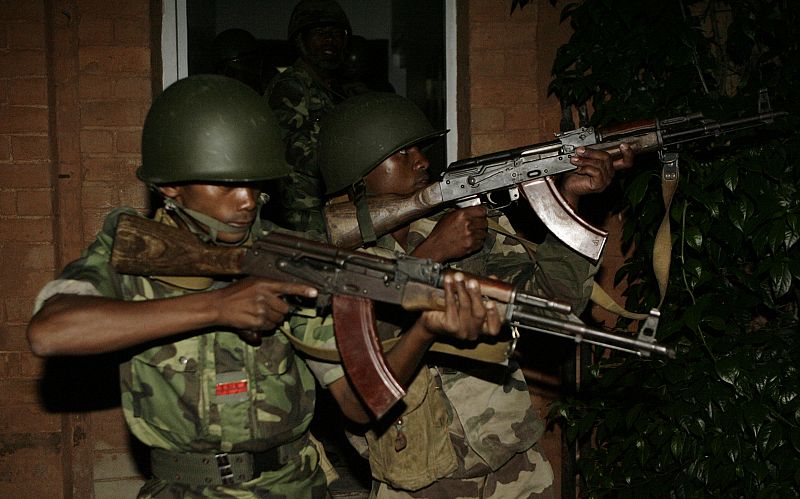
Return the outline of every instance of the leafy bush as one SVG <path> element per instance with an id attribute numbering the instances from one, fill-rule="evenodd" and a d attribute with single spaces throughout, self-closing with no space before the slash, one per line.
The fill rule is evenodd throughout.
<path id="1" fill-rule="evenodd" d="M 774 108 L 791 114 L 773 125 L 681 149 L 681 179 L 671 210 L 673 245 L 671 272 L 658 335 L 659 341 L 675 345 L 679 352 L 676 360 L 650 360 L 616 354 L 593 365 L 577 396 L 553 405 L 550 418 L 563 424 L 569 439 L 584 443 L 578 463 L 582 495 L 591 497 L 800 497 L 800 344 L 798 340 L 800 204 L 798 156 L 798 81 L 800 3 L 789 0 L 664 1 L 656 0 L 587 0 L 564 6 L 561 19 L 570 21 L 576 33 L 558 52 L 551 89 L 565 105 L 593 107 L 592 125 L 604 125 L 655 116 L 669 117 L 701 110 L 706 116 L 725 119 L 755 113 L 760 89 L 767 88 Z M 627 282 L 628 309 L 645 310 L 658 305 L 659 296 L 651 262 L 654 236 L 663 213 L 657 158 L 641 156 L 632 171 L 621 175 L 618 208 L 625 211 L 624 243 L 635 250 L 616 277 Z M 512 0 L 512 9 L 525 6 L 529 0 Z"/>

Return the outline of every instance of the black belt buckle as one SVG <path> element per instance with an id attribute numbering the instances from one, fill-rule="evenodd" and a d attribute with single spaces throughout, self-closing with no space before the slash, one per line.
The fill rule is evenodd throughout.
<path id="1" fill-rule="evenodd" d="M 219 471 L 222 484 L 226 485 L 230 485 L 234 483 L 234 477 L 228 454 L 226 453 L 219 453 L 215 455 L 216 463 Z"/>

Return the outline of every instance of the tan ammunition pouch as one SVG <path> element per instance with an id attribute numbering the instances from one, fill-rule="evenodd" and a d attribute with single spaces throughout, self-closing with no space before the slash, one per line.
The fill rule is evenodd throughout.
<path id="1" fill-rule="evenodd" d="M 406 396 L 402 399 L 406 406 L 400 418 L 379 436 L 371 430 L 366 435 L 369 451 L 369 460 L 373 477 L 398 489 L 417 490 L 426 486 L 456 470 L 457 466 L 456 454 L 448 432 L 448 417 L 444 402 L 435 378 L 424 365 L 409 387 Z"/>

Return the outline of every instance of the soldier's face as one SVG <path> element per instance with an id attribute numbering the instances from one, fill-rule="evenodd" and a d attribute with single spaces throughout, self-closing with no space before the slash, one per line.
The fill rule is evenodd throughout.
<path id="1" fill-rule="evenodd" d="M 313 66 L 328 70 L 336 69 L 342 64 L 344 49 L 347 38 L 346 30 L 336 25 L 323 25 L 307 29 L 302 35 L 302 39 L 304 51 L 304 55 Z"/>
<path id="2" fill-rule="evenodd" d="M 226 224 L 242 229 L 249 229 L 256 219 L 260 190 L 255 184 L 187 184 L 170 187 L 161 187 L 161 191 L 167 196 L 172 198 L 186 208 L 200 212 Z M 244 231 L 240 233 L 221 232 L 217 235 L 219 240 L 226 243 L 239 243 L 248 233 Z"/>
<path id="3" fill-rule="evenodd" d="M 385 160 L 368 174 L 365 178 L 367 191 L 374 194 L 389 194 L 408 195 L 427 186 L 430 181 L 428 173 L 429 161 L 422 151 L 416 145 L 400 150 Z"/>

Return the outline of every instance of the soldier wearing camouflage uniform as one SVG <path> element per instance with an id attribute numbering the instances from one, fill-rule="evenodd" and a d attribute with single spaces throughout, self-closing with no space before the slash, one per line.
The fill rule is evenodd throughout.
<path id="1" fill-rule="evenodd" d="M 40 292 L 27 335 L 33 352 L 41 356 L 84 355 L 121 350 L 130 351 L 130 358 L 120 366 L 123 416 L 133 434 L 151 449 L 152 478 L 142 487 L 138 497 L 192 497 L 235 498 L 258 497 L 328 497 L 323 454 L 307 431 L 314 410 L 315 383 L 305 363 L 295 355 L 281 327 L 289 308 L 283 295 L 316 296 L 315 288 L 254 278 L 232 281 L 164 276 L 142 277 L 118 274 L 109 263 L 119 213 L 137 214 L 132 208 L 112 211 L 93 244 Z M 277 122 L 259 95 L 241 82 L 221 76 L 193 76 L 170 85 L 154 102 L 143 126 L 142 165 L 136 175 L 164 198 L 164 207 L 156 212 L 154 220 L 189 231 L 211 245 L 244 245 L 275 228 L 258 220 L 261 204 L 259 183 L 286 174 Z M 261 346 L 246 344 L 235 332 L 239 330 L 263 331 Z"/>
<path id="2" fill-rule="evenodd" d="M 347 16 L 335 0 L 301 0 L 295 7 L 291 15 L 288 30 L 288 38 L 296 47 L 300 56 L 294 64 L 275 77 L 268 85 L 264 95 L 279 121 L 285 148 L 286 160 L 292 169 L 288 177 L 281 181 L 279 192 L 280 210 L 279 219 L 281 224 L 295 230 L 324 230 L 321 208 L 324 191 L 316 157 L 317 136 L 319 132 L 319 121 L 324 114 L 345 98 L 344 91 L 337 80 L 337 70 L 342 63 L 344 51 L 351 28 Z"/>
<path id="3" fill-rule="evenodd" d="M 370 461 L 374 479 L 372 493 L 373 497 L 472 497 L 477 498 L 552 497 L 553 470 L 536 445 L 545 428 L 532 405 L 524 376 L 515 362 L 500 366 L 430 353 L 421 361 L 428 343 L 414 356 L 398 359 L 393 348 L 386 358 L 402 382 L 411 380 L 404 408 L 380 421 L 373 421 L 363 440 L 351 439 Z M 533 261 L 525 247 L 516 240 L 505 216 L 495 220 L 502 232 L 488 231 L 486 212 L 481 205 L 447 212 L 435 219 L 421 219 L 379 239 L 373 251 L 399 251 L 449 264 L 455 268 L 483 275 L 494 275 L 532 291 L 570 303 L 577 312 L 586 307 L 596 267 L 552 238 L 539 245 Z M 447 132 L 434 130 L 420 110 L 406 99 L 393 94 L 377 93 L 350 98 L 322 120 L 319 155 L 322 172 L 331 195 L 348 189 L 370 193 L 408 195 L 428 185 L 428 162 L 420 149 Z M 574 202 L 577 195 L 605 188 L 613 175 L 612 161 L 606 152 L 583 150 L 572 162 L 580 167 L 580 175 L 561 184 L 566 198 Z M 339 365 L 309 360 L 309 364 L 320 382 L 329 389 L 348 417 L 362 423 L 368 421 Z M 330 320 L 292 318 L 292 334 L 318 346 L 332 347 L 333 328 Z M 401 334 L 404 321 L 386 318 L 408 316 L 401 309 L 378 316 L 383 322 L 378 329 L 383 339 Z M 620 166 L 629 166 L 632 157 L 627 150 Z"/>

